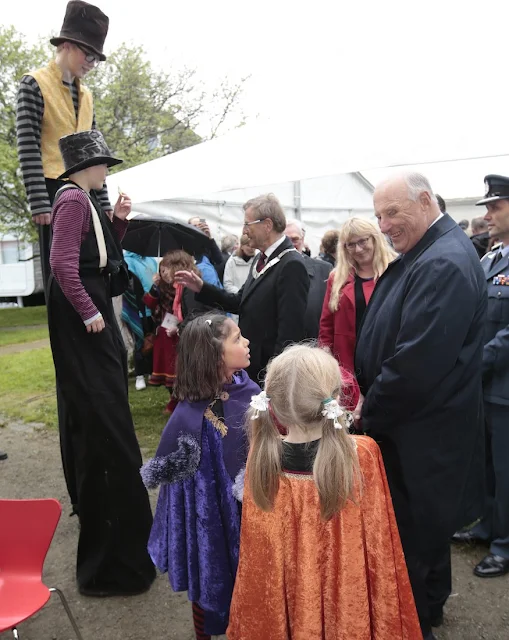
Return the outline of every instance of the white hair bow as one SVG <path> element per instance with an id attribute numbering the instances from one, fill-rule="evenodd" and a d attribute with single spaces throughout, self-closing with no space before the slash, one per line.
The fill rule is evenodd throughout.
<path id="1" fill-rule="evenodd" d="M 267 396 L 265 391 L 262 391 L 260 394 L 252 396 L 250 404 L 251 407 L 257 411 L 252 417 L 253 420 L 258 418 L 260 412 L 264 412 L 268 410 L 270 398 Z"/>
<path id="2" fill-rule="evenodd" d="M 344 415 L 344 411 L 341 408 L 336 400 L 332 398 L 329 398 L 323 401 L 324 408 L 321 413 L 325 417 L 334 421 L 334 427 L 337 429 L 341 429 L 343 428 L 341 424 L 338 420 L 338 418 Z"/>

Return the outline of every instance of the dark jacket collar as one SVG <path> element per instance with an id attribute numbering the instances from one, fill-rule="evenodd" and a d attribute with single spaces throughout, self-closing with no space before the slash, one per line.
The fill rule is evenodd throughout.
<path id="1" fill-rule="evenodd" d="M 415 260 L 439 238 L 457 227 L 457 223 L 446 213 L 443 217 L 438 220 L 435 224 L 429 228 L 421 239 L 408 253 L 401 256 L 403 262 L 406 266 L 410 266 Z"/>

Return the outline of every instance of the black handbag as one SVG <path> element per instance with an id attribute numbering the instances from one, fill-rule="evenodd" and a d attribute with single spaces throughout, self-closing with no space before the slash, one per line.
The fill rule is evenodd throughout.
<path id="1" fill-rule="evenodd" d="M 127 264 L 123 259 L 119 260 L 114 260 L 108 259 L 107 265 L 105 271 L 110 275 L 110 294 L 112 298 L 123 294 L 127 289 L 129 285 L 129 274 Z"/>

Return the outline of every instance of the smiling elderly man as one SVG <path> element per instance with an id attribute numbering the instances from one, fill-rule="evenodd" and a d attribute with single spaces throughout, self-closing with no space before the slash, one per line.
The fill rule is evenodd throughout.
<path id="1" fill-rule="evenodd" d="M 356 412 L 363 430 L 377 441 L 381 447 L 422 629 L 425 640 L 434 638 L 431 627 L 440 625 L 443 617 L 443 606 L 451 592 L 450 537 L 461 526 L 471 523 L 483 513 L 483 452 L 482 357 L 484 324 L 487 305 L 486 281 L 476 253 L 469 239 L 448 214 L 441 213 L 428 180 L 422 175 L 413 173 L 395 177 L 377 186 L 374 195 L 375 212 L 382 232 L 389 236 L 399 256 L 379 279 L 364 318 L 357 346 L 355 361 L 359 384 L 365 399 Z"/>

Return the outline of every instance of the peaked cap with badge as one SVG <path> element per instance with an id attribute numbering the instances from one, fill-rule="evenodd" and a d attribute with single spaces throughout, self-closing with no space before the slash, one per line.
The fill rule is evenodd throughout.
<path id="1" fill-rule="evenodd" d="M 476 206 L 483 205 L 496 200 L 505 199 L 509 199 L 509 177 L 494 174 L 490 174 L 485 177 L 484 181 L 485 187 L 485 195 L 483 199 L 479 200 L 476 204 Z"/>

